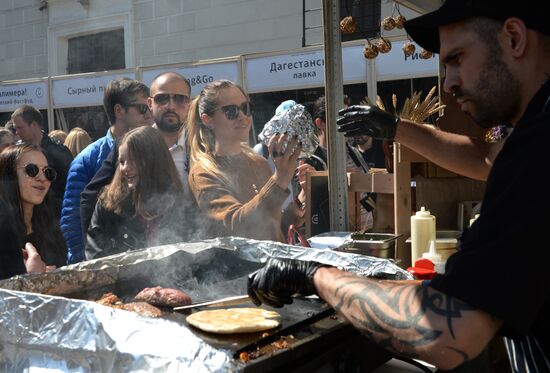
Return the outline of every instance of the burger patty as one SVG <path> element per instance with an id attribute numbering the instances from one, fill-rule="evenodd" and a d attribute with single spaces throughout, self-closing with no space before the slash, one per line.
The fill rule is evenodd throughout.
<path id="1" fill-rule="evenodd" d="M 159 309 L 145 302 L 132 302 L 124 304 L 119 308 L 129 311 L 136 312 L 144 316 L 152 317 L 156 318 L 162 316 L 162 311 Z"/>
<path id="2" fill-rule="evenodd" d="M 138 313 L 145 316 L 152 317 L 159 317 L 163 314 L 161 310 L 148 303 L 143 301 L 137 302 L 123 303 L 114 293 L 109 292 L 104 294 L 101 299 L 97 301 L 97 303 L 117 309 L 121 309 Z"/>
<path id="3" fill-rule="evenodd" d="M 135 296 L 135 301 L 141 301 L 146 302 L 153 305 L 169 307 L 173 307 L 189 305 L 192 302 L 190 296 L 184 292 L 177 289 L 167 288 L 163 288 L 159 286 L 151 288 L 145 288 Z"/>

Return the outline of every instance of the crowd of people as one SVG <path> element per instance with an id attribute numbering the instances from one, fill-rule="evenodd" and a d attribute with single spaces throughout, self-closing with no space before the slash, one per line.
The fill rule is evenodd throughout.
<path id="1" fill-rule="evenodd" d="M 250 98 L 242 87 L 228 80 L 218 80 L 206 85 L 193 100 L 189 81 L 177 72 L 166 72 L 155 77 L 150 86 L 129 78 L 114 79 L 105 87 L 103 105 L 111 125 L 104 136 L 92 142 L 89 135 L 81 127 L 73 127 L 68 134 L 60 129 L 47 133 L 40 112 L 27 104 L 14 111 L 8 124 L 0 132 L 1 154 L 11 160 L 3 168 L 1 176 L 6 185 L 19 186 L 0 190 L 0 201 L 10 208 L 2 209 L 2 221 L 15 222 L 13 229 L 6 225 L 13 248 L 0 254 L 11 256 L 9 261 L 2 261 L 2 278 L 38 270 L 36 265 L 25 267 L 28 257 L 40 259 L 45 270 L 126 251 L 164 244 L 225 236 L 233 236 L 286 242 L 288 227 L 303 227 L 305 216 L 305 173 L 312 168 L 310 159 L 297 160 L 301 152 L 300 140 L 285 133 L 277 134 L 263 145 L 268 153 L 260 156 L 247 144 L 253 122 Z M 326 130 L 323 118 L 308 123 L 322 140 L 316 153 L 324 154 L 323 164 L 326 168 Z M 297 103 L 288 99 L 276 111 L 286 110 Z M 324 113 L 324 100 L 313 106 Z M 16 247 L 21 248 L 17 256 L 11 255 Z M 21 263 L 16 266 L 10 265 L 14 260 Z M 27 189 L 35 192 L 31 199 Z M 37 161 L 38 151 L 44 158 Z M 27 152 L 35 156 L 30 161 Z"/>
<path id="2" fill-rule="evenodd" d="M 447 0 L 438 10 L 404 23 L 408 34 L 425 49 L 439 54 L 445 69 L 443 89 L 455 97 L 462 110 L 483 127 L 508 125 L 507 137 L 498 143 L 488 143 L 405 120 L 374 106 L 347 106 L 339 112 L 338 129 L 353 141 L 346 146 L 353 170 L 384 166 L 381 141 L 398 141 L 439 165 L 462 175 L 488 182 L 479 217 L 461 236 L 459 251 L 448 260 L 444 273 L 429 281 L 392 281 L 363 278 L 321 263 L 271 257 L 264 267 L 249 277 L 248 291 L 255 303 L 279 307 L 292 302 L 292 296 L 317 294 L 371 340 L 398 354 L 431 362 L 441 369 L 452 369 L 476 359 L 496 334 L 504 335 L 513 372 L 550 371 L 549 299 L 550 283 L 545 276 L 548 255 L 537 239 L 547 223 L 540 215 L 550 208 L 544 183 L 537 179 L 549 156 L 544 143 L 550 136 L 550 29 L 544 17 L 504 2 Z M 298 160 L 303 147 L 298 138 L 279 132 L 255 150 L 246 145 L 252 124 L 251 101 L 243 87 L 225 79 L 209 83 L 192 99 L 189 81 L 173 71 L 157 75 L 150 87 L 130 79 L 114 79 L 105 90 L 104 104 L 111 126 L 104 137 L 86 146 L 87 137 L 71 140 L 72 131 L 63 142 L 45 134 L 41 113 L 31 106 L 17 108 L 0 136 L 0 278 L 49 270 L 63 265 L 160 244 L 231 235 L 284 242 L 286 226 L 304 224 L 304 173 L 327 168 L 325 99 L 317 100 L 312 118 L 320 144 L 311 158 Z M 518 266 L 518 249 L 524 250 L 522 257 L 532 258 L 523 272 L 513 277 L 506 272 Z M 374 206 L 375 196 L 365 195 L 365 208 Z M 277 110 L 286 110 L 297 103 L 286 100 Z M 509 213 L 514 204 L 514 217 Z"/>

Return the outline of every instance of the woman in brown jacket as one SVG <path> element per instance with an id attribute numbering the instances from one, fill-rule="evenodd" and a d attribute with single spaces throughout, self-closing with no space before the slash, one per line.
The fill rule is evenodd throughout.
<path id="1" fill-rule="evenodd" d="M 290 139 L 284 134 L 272 137 L 268 147 L 276 167 L 274 174 L 264 157 L 257 155 L 247 144 L 252 123 L 252 115 L 248 96 L 241 87 L 228 80 L 219 80 L 208 84 L 192 102 L 189 113 L 188 125 L 191 160 L 192 164 L 189 177 L 189 184 L 200 208 L 207 216 L 211 224 L 210 236 L 238 236 L 247 238 L 285 242 L 282 227 L 291 224 L 300 224 L 303 220 L 303 211 L 293 202 L 283 213 L 282 205 L 289 193 L 288 186 L 294 174 L 296 161 L 301 151 L 301 146 L 295 138 Z"/>

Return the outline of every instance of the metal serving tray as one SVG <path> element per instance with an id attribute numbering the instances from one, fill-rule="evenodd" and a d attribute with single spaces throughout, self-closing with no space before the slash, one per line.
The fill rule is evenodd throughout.
<path id="1" fill-rule="evenodd" d="M 390 259 L 391 258 L 395 258 L 395 242 L 399 236 L 399 235 L 384 233 L 365 233 L 355 232 L 350 234 L 344 245 L 337 249 L 339 251 L 377 257 Z"/>

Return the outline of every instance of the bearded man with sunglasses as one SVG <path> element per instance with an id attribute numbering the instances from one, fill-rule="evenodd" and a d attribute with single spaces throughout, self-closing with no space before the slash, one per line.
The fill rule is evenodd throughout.
<path id="1" fill-rule="evenodd" d="M 172 155 L 177 169 L 180 174 L 186 196 L 190 196 L 188 183 L 189 165 L 188 147 L 186 137 L 186 129 L 187 117 L 190 104 L 191 87 L 188 80 L 178 73 L 172 72 L 166 72 L 159 75 L 155 78 L 151 84 L 151 96 L 148 100 L 153 116 L 155 122 L 154 126 L 159 130 L 165 141 Z"/>
<path id="2" fill-rule="evenodd" d="M 132 129 L 142 126 L 151 126 L 153 122 L 147 101 L 150 92 L 149 87 L 139 81 L 127 78 L 112 79 L 105 89 L 103 101 L 105 111 L 111 124 L 105 136 L 92 143 L 76 156 L 71 165 L 68 173 L 61 214 L 61 229 L 66 241 L 68 249 L 68 260 L 70 264 L 84 260 L 84 236 L 86 232 L 82 230 L 80 210 L 81 193 L 100 168 L 102 163 L 112 151 L 116 140 Z"/>

